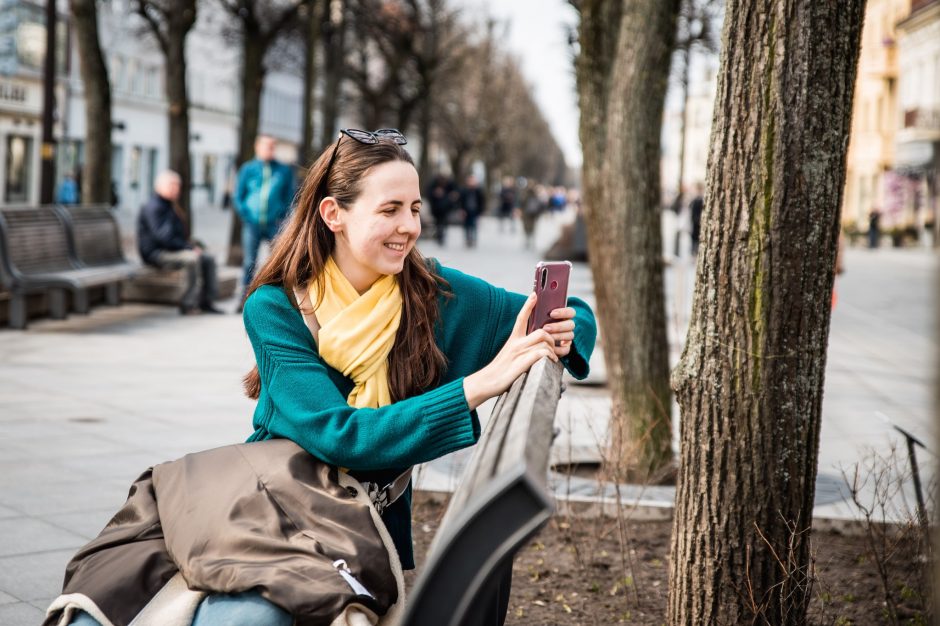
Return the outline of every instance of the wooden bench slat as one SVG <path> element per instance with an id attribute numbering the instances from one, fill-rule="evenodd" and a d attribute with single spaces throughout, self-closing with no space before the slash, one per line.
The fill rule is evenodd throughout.
<path id="1" fill-rule="evenodd" d="M 488 604 L 505 569 L 510 567 L 513 556 L 550 518 L 555 506 L 546 481 L 554 420 L 561 389 L 561 365 L 542 358 L 499 399 L 466 468 L 464 477 L 453 496 L 411 594 L 401 626 L 432 624 L 447 626 L 473 626 L 485 624 L 480 608 Z"/>

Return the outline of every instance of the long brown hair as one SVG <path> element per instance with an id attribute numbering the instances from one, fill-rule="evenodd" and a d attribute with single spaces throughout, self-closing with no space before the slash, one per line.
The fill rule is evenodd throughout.
<path id="1" fill-rule="evenodd" d="M 362 181 L 372 168 L 387 162 L 401 161 L 414 165 L 412 158 L 402 147 L 387 140 L 374 144 L 363 144 L 341 135 L 342 145 L 330 144 L 309 169 L 301 187 L 292 215 L 276 237 L 269 258 L 255 276 L 245 293 L 246 298 L 262 285 L 281 285 L 293 302 L 294 289 L 300 286 L 306 293 L 310 280 L 323 281 L 322 271 L 335 246 L 335 235 L 326 225 L 318 209 L 321 199 L 333 196 L 342 209 L 348 209 L 362 192 Z M 389 386 L 393 402 L 421 392 L 437 383 L 446 364 L 446 357 L 434 342 L 434 328 L 439 315 L 438 296 L 440 291 L 449 287 L 441 277 L 432 272 L 417 248 L 413 248 L 406 259 L 398 280 L 403 301 L 401 322 L 389 358 Z M 245 394 L 256 399 L 260 395 L 261 379 L 256 365 L 244 379 Z M 319 303 L 302 302 L 295 303 L 303 313 L 312 312 Z M 321 184 L 334 148 L 337 152 L 325 184 Z"/>

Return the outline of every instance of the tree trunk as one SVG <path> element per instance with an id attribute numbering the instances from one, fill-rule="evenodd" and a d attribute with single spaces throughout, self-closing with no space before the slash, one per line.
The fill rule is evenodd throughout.
<path id="1" fill-rule="evenodd" d="M 169 134 L 169 168 L 178 173 L 181 179 L 181 191 L 179 203 L 188 218 L 189 232 L 192 233 L 193 219 L 190 202 L 190 194 L 192 181 L 189 142 L 190 137 L 188 108 L 189 104 L 186 83 L 186 70 L 185 41 L 187 32 L 172 28 L 167 36 L 168 45 L 166 59 L 166 90 L 168 102 Z"/>
<path id="2" fill-rule="evenodd" d="M 255 33 L 245 33 L 243 40 L 242 87 L 241 110 L 241 124 L 239 130 L 239 141 L 238 166 L 254 157 L 254 144 L 259 131 L 261 98 L 265 76 L 264 59 L 268 46 L 268 41 L 264 40 Z"/>
<path id="3" fill-rule="evenodd" d="M 254 145 L 259 131 L 261 98 L 264 83 L 265 71 L 263 63 L 268 44 L 257 32 L 245 32 L 242 39 L 243 47 L 242 72 L 241 123 L 239 130 L 239 141 L 237 168 L 254 157 Z M 240 266 L 243 260 L 242 237 L 242 226 L 238 213 L 232 210 L 229 244 L 226 262 L 228 266 Z"/>
<path id="4" fill-rule="evenodd" d="M 318 48 L 320 25 L 322 19 L 321 10 L 323 0 L 312 2 L 307 8 L 306 51 L 304 71 L 302 129 L 302 138 L 298 158 L 298 164 L 302 167 L 309 166 L 313 158 L 313 121 L 314 97 L 316 52 Z"/>
<path id="5" fill-rule="evenodd" d="M 326 22 L 325 26 L 327 33 L 323 39 L 325 52 L 325 81 L 322 105 L 322 126 L 320 152 L 336 139 L 339 110 L 342 89 L 345 49 L 345 20 L 343 14 L 343 0 L 330 0 L 330 5 L 326 13 Z"/>
<path id="6" fill-rule="evenodd" d="M 431 124 L 433 100 L 433 90 L 427 94 L 421 105 L 419 120 L 419 134 L 421 146 L 421 152 L 419 158 L 419 165 L 418 170 L 420 179 L 424 185 L 431 180 L 432 174 L 430 165 L 431 133 Z"/>
<path id="7" fill-rule="evenodd" d="M 612 401 L 611 445 L 608 469 L 614 477 L 643 479 L 671 462 L 670 391 L 662 260 L 659 159 L 661 122 L 679 0 L 646 0 L 634 2 L 608 2 L 594 0 L 581 2 L 580 51 L 576 64 L 581 115 L 580 134 L 584 150 L 583 181 L 591 263 Z"/>
<path id="8" fill-rule="evenodd" d="M 70 7 L 78 46 L 79 64 L 85 95 L 86 145 L 81 184 L 82 192 L 81 201 L 86 204 L 111 204 L 111 162 L 112 158 L 111 125 L 112 121 L 110 87 L 107 67 L 102 54 L 98 32 L 96 0 L 70 0 Z"/>
<path id="9" fill-rule="evenodd" d="M 679 134 L 679 144 L 678 161 L 677 182 L 675 204 L 675 213 L 680 214 L 684 201 L 684 177 L 687 125 L 687 113 L 689 98 L 690 66 L 691 49 L 689 45 L 681 51 L 683 66 L 680 80 L 681 96 L 681 108 Z M 678 256 L 678 243 L 675 251 Z"/>
<path id="10" fill-rule="evenodd" d="M 693 312 L 685 350 L 672 378 L 682 412 L 681 454 L 671 555 L 667 624 L 756 624 L 795 625 L 805 623 L 812 578 L 809 543 L 817 465 L 821 407 L 845 161 L 864 1 L 768 0 L 758 6 L 743 0 L 727 1 L 721 65 L 715 109 Z"/>

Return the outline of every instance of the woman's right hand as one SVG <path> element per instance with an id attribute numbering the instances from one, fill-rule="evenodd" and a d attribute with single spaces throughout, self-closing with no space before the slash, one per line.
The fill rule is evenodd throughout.
<path id="1" fill-rule="evenodd" d="M 493 361 L 480 370 L 464 378 L 464 389 L 468 404 L 472 411 L 485 401 L 502 393 L 522 374 L 526 372 L 543 357 L 547 357 L 557 362 L 559 357 L 555 354 L 553 338 L 547 331 L 540 329 L 527 335 L 526 330 L 529 317 L 536 303 L 536 295 L 531 293 L 518 315 L 511 334 Z"/>

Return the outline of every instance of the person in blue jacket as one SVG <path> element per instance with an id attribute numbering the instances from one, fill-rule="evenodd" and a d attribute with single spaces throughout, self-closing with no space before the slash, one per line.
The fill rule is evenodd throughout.
<path id="1" fill-rule="evenodd" d="M 242 222 L 243 274 L 243 285 L 249 285 L 253 277 L 260 244 L 263 240 L 272 241 L 290 211 L 296 189 L 294 175 L 291 167 L 274 159 L 275 138 L 260 134 L 255 141 L 255 158 L 243 164 L 238 172 L 234 197 L 234 206 Z"/>

